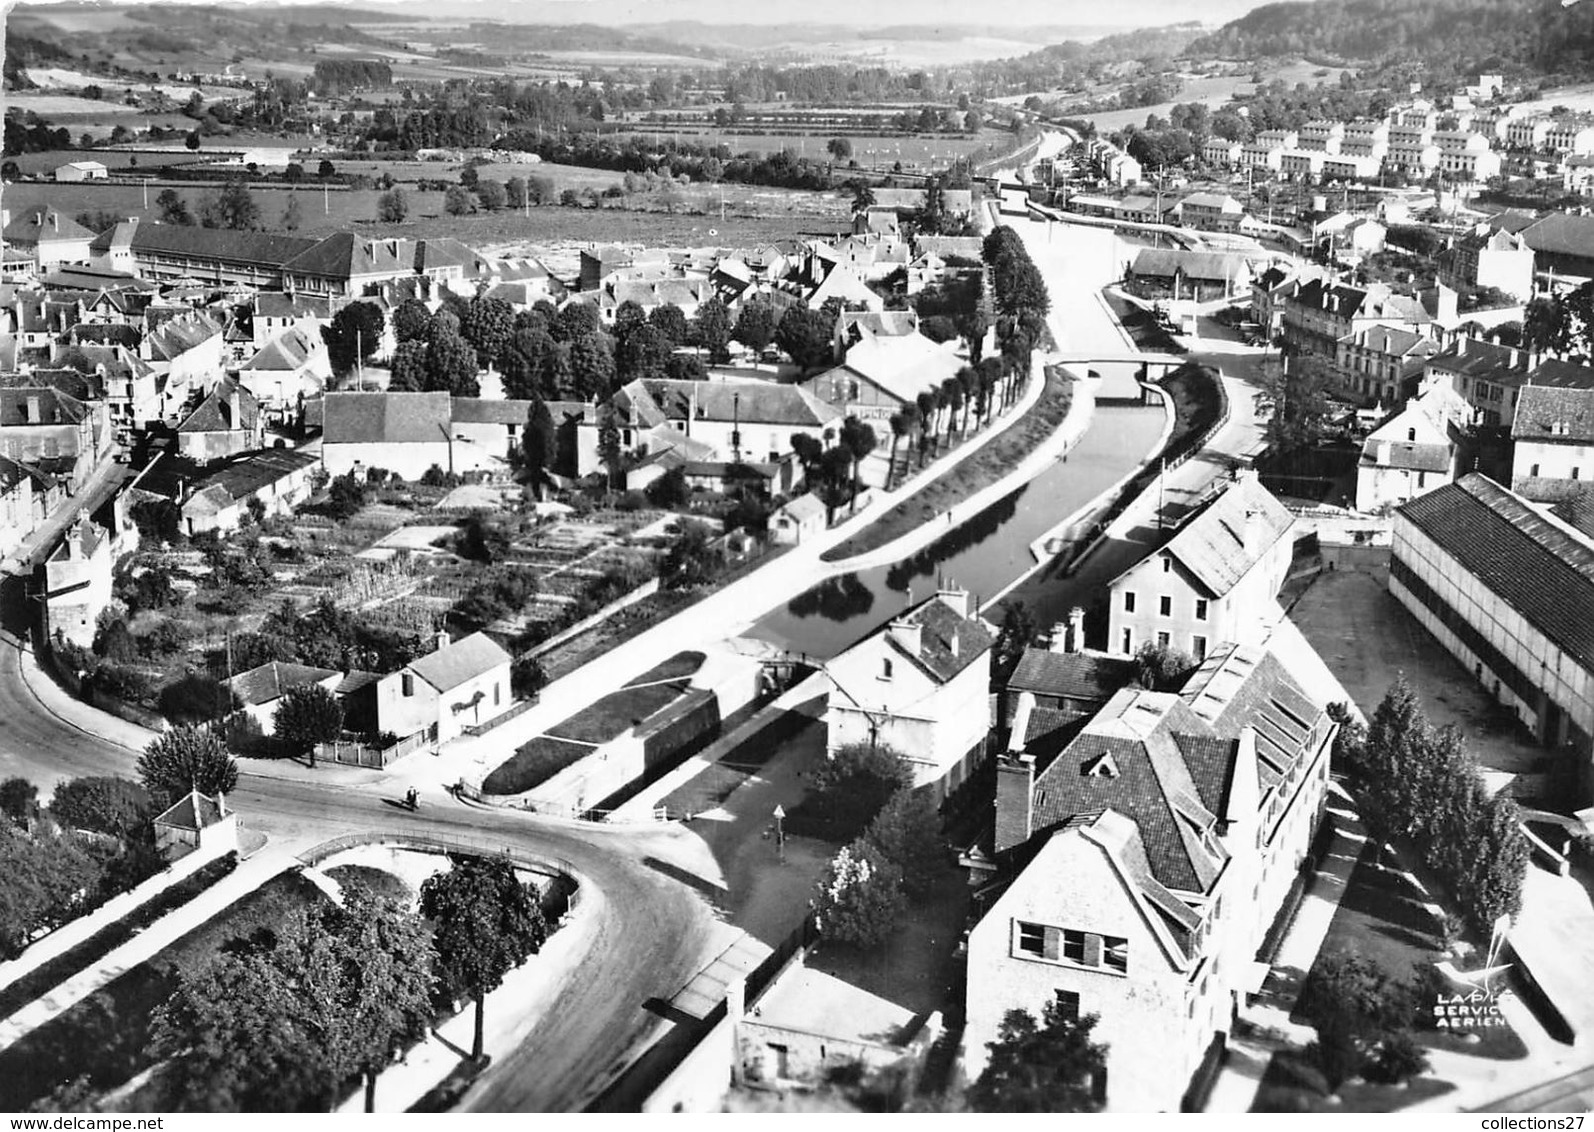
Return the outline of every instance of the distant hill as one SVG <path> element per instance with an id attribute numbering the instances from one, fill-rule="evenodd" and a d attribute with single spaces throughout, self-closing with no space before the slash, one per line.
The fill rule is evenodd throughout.
<path id="1" fill-rule="evenodd" d="M 1263 6 L 1188 45 L 1190 57 L 1250 60 L 1288 56 L 1367 63 L 1402 61 L 1443 73 L 1498 69 L 1561 74 L 1586 70 L 1594 60 L 1594 3 L 1585 1 L 1564 7 L 1560 0 L 1320 0 L 1314 3 L 1276 3 Z"/>

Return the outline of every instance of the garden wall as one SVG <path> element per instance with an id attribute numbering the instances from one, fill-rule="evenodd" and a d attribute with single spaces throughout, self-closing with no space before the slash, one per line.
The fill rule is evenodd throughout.
<path id="1" fill-rule="evenodd" d="M 655 772 L 707 734 L 717 733 L 720 722 L 756 701 L 762 687 L 762 667 L 749 660 L 725 668 L 711 689 L 695 689 L 642 723 L 596 749 L 520 798 L 520 804 L 535 811 L 577 815 L 593 808 L 651 770 Z"/>

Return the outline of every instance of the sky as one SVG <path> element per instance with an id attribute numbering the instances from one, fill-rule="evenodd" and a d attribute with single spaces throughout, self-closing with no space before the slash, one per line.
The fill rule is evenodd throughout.
<path id="1" fill-rule="evenodd" d="M 798 4 L 762 0 L 513 0 L 369 0 L 359 6 L 445 18 L 485 16 L 525 23 L 567 23 L 628 24 L 686 20 L 741 24 L 820 23 L 858 26 L 952 24 L 1010 28 L 1071 26 L 1116 29 L 1156 26 L 1190 20 L 1217 25 L 1242 15 L 1263 0 L 1041 0 L 1007 0 L 999 5 L 977 5 L 968 0 L 803 0 Z"/>

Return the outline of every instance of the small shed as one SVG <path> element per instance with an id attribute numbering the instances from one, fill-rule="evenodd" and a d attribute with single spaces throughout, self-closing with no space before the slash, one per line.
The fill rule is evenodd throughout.
<path id="1" fill-rule="evenodd" d="M 57 182 L 79 182 L 98 179 L 106 179 L 109 171 L 104 164 L 94 161 L 78 161 L 65 164 L 54 169 L 52 178 Z"/>
<path id="2" fill-rule="evenodd" d="M 813 494 L 804 494 L 775 509 L 769 520 L 769 528 L 773 541 L 780 545 L 797 545 L 822 533 L 826 527 L 826 510 L 824 504 Z"/>
<path id="3" fill-rule="evenodd" d="M 218 853 L 238 850 L 238 830 L 237 815 L 227 809 L 225 795 L 219 792 L 213 799 L 192 789 L 186 796 L 155 818 L 153 823 L 157 850 L 167 862 L 172 862 L 198 849 L 216 849 Z"/>

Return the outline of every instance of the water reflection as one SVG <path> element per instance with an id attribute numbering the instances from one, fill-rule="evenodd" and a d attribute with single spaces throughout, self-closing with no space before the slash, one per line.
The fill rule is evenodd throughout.
<path id="1" fill-rule="evenodd" d="M 844 623 L 854 618 L 866 616 L 873 607 L 875 596 L 871 589 L 863 583 L 858 574 L 850 573 L 833 577 L 803 592 L 788 603 L 787 610 L 796 618 L 820 617 L 838 623 Z"/>
<path id="2" fill-rule="evenodd" d="M 953 557 L 981 544 L 998 533 L 999 529 L 1017 514 L 1020 500 L 1029 489 L 1026 484 L 946 534 L 912 557 L 891 566 L 886 575 L 886 585 L 896 592 L 905 592 L 916 577 L 934 575 L 938 566 Z"/>

